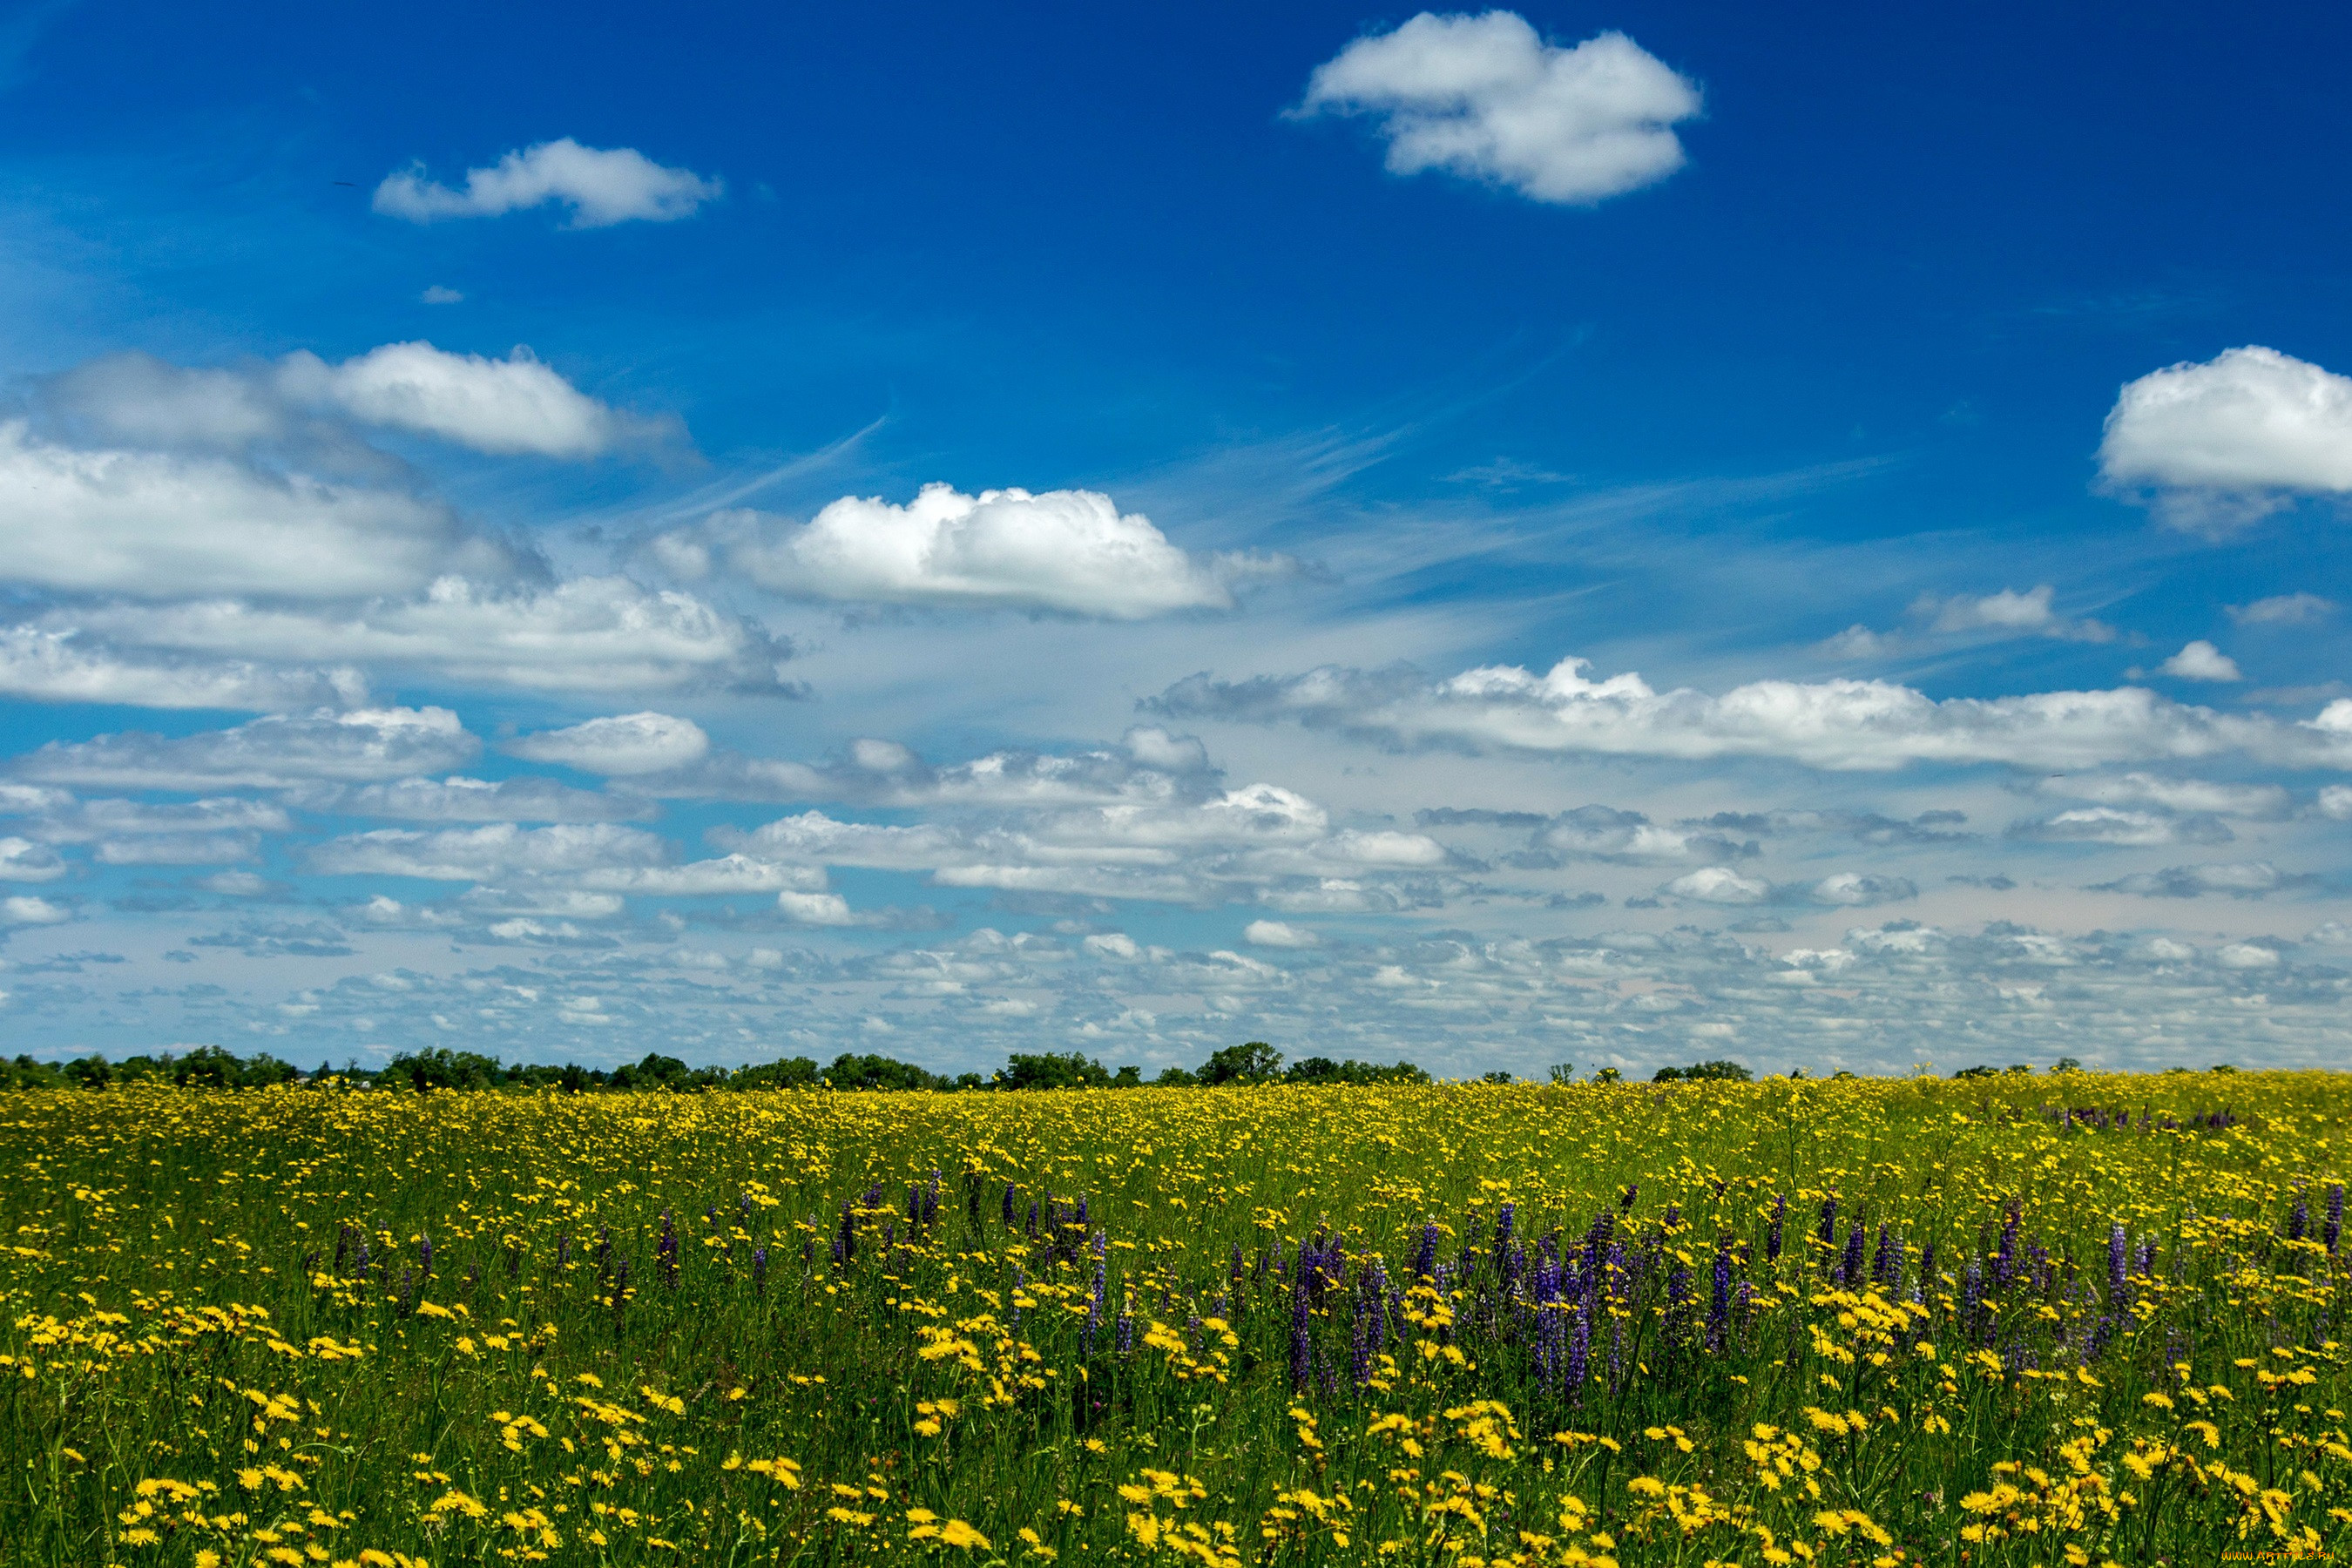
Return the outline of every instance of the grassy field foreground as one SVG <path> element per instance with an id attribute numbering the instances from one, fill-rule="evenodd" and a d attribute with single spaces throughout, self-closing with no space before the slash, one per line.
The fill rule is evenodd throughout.
<path id="1" fill-rule="evenodd" d="M 68 1564 L 993 1562 L 1532 1563 L 2211 1562 L 2229 1552 L 2352 1549 L 2341 1206 L 2352 1076 L 2059 1076 L 1730 1085 L 1087 1090 L 1015 1095 L 414 1093 L 132 1089 L 1 1095 L 0 1562 Z"/>

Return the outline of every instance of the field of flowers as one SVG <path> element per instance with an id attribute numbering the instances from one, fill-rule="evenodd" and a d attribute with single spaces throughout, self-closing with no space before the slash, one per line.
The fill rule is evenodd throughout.
<path id="1" fill-rule="evenodd" d="M 671 1563 L 2127 1563 L 2352 1551 L 2342 1204 L 2352 1076 L 2065 1073 L 1959 1080 L 1085 1090 L 1015 1094 L 392 1092 L 334 1089 L 30 1090 L 0 1095 L 0 1563 L 56 1564 Z"/>

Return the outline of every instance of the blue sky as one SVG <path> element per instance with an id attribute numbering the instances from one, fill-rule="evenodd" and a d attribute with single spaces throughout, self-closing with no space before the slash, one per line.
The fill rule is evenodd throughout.
<path id="1" fill-rule="evenodd" d="M 1157 1068 L 1240 1037 L 1460 1072 L 1739 1058 L 1772 1070 L 2080 1058 L 2121 1066 L 2334 1060 L 2352 945 L 2352 688 L 2343 680 L 2352 405 L 2336 83 L 2348 24 L 2316 8 L 2248 17 L 2201 6 L 1979 12 L 1962 27 L 1904 16 L 1667 5 L 1476 13 L 906 7 L 829 16 L 78 5 L 21 6 L 0 24 L 0 693 L 11 727 L 0 773 L 0 1017 L 41 1055 L 198 1042 L 341 1061 L 433 1043 L 602 1063 L 658 1048 L 719 1062 L 866 1047 L 957 1069 L 1042 1045 Z"/>

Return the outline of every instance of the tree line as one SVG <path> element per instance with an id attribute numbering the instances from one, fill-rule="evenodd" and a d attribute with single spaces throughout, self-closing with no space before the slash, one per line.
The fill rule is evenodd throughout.
<path id="1" fill-rule="evenodd" d="M 842 1053 L 828 1066 L 797 1056 L 761 1064 L 697 1068 L 660 1052 L 611 1068 L 504 1061 L 491 1055 L 440 1047 L 398 1054 L 380 1068 L 324 1064 L 309 1073 L 266 1052 L 245 1058 L 205 1045 L 178 1054 L 138 1055 L 117 1061 L 94 1054 L 61 1062 L 44 1062 L 25 1055 L 0 1060 L 0 1089 L 81 1087 L 94 1089 L 144 1082 L 215 1088 L 264 1087 L 298 1081 L 412 1089 L 656 1089 L 686 1092 L 830 1087 L 836 1089 L 951 1092 L 1144 1087 L 1141 1068 L 1131 1065 L 1112 1069 L 1079 1052 L 1012 1053 L 1005 1067 L 987 1076 L 977 1072 L 941 1073 L 877 1054 Z M 1426 1084 L 1432 1076 L 1411 1062 L 1372 1063 L 1310 1056 L 1285 1065 L 1285 1055 L 1265 1041 L 1253 1041 L 1215 1050 L 1198 1068 L 1169 1067 L 1149 1081 L 1159 1088 L 1244 1084 Z"/>

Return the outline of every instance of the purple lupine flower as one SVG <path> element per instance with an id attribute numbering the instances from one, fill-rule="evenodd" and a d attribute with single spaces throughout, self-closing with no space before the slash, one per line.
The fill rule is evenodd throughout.
<path id="1" fill-rule="evenodd" d="M 1691 1280 L 1689 1268 L 1678 1261 L 1668 1275 L 1665 1332 L 1670 1342 L 1678 1342 L 1688 1336 L 1691 1305 Z"/>
<path id="2" fill-rule="evenodd" d="M 1664 1218 L 1664 1227 L 1668 1233 L 1672 1233 L 1681 1226 L 1681 1213 L 1678 1204 L 1670 1204 Z"/>
<path id="3" fill-rule="evenodd" d="M 404 1320 L 410 1316 L 414 1309 L 413 1297 L 415 1276 L 414 1270 L 404 1268 L 395 1300 L 395 1317 Z"/>
<path id="4" fill-rule="evenodd" d="M 1092 1247 L 1095 1263 L 1095 1272 L 1082 1336 L 1082 1359 L 1091 1360 L 1102 1316 L 1107 1286 L 1106 1237 L 1103 1232 L 1098 1231 L 1094 1234 Z"/>
<path id="5" fill-rule="evenodd" d="M 556 1259 L 559 1268 L 568 1268 L 571 1258 L 572 1238 L 566 1232 L 559 1237 Z"/>
<path id="6" fill-rule="evenodd" d="M 756 1292 L 763 1294 L 769 1259 L 768 1248 L 762 1245 L 754 1250 L 751 1260 L 752 1279 Z"/>
<path id="7" fill-rule="evenodd" d="M 1116 1333 L 1117 1350 L 1119 1356 L 1123 1358 L 1132 1355 L 1133 1347 L 1133 1320 L 1130 1303 L 1123 1297 L 1121 1310 L 1116 1321 Z"/>
<path id="8" fill-rule="evenodd" d="M 2108 1298 L 2111 1302 L 2121 1302 L 2126 1290 L 2128 1268 L 2128 1245 L 2125 1225 L 2119 1222 L 2112 1223 L 2108 1248 Z"/>
<path id="9" fill-rule="evenodd" d="M 2345 1188 L 2339 1182 L 2332 1185 L 2329 1192 L 2323 1234 L 2323 1239 L 2326 1251 L 2332 1255 L 2337 1252 L 2342 1232 Z"/>
<path id="10" fill-rule="evenodd" d="M 432 1275 L 434 1249 L 428 1234 L 420 1234 L 420 1271 L 428 1278 Z"/>
<path id="11" fill-rule="evenodd" d="M 852 1205 L 845 1201 L 842 1207 L 840 1223 L 834 1247 L 834 1259 L 836 1264 L 845 1266 L 855 1259 L 856 1234 Z"/>
<path id="12" fill-rule="evenodd" d="M 2152 1278 L 2158 1241 L 2152 1237 L 2143 1236 L 2137 1255 L 2136 1272 L 2142 1277 Z"/>
<path id="13" fill-rule="evenodd" d="M 1003 1192 L 1002 1202 L 1002 1224 L 1009 1231 L 1015 1223 L 1016 1188 L 1009 1183 Z"/>
<path id="14" fill-rule="evenodd" d="M 1371 1352 L 1367 1315 L 1360 1299 L 1351 1300 L 1351 1352 L 1349 1372 L 1352 1385 L 1360 1390 L 1370 1381 Z"/>
<path id="15" fill-rule="evenodd" d="M 1706 1343 L 1710 1350 L 1721 1351 L 1727 1342 L 1731 1293 L 1731 1258 L 1727 1242 L 1719 1242 L 1714 1263 L 1711 1297 L 1706 1329 Z"/>
<path id="16" fill-rule="evenodd" d="M 1313 1370 L 1312 1345 L 1309 1334 L 1309 1307 L 1306 1286 L 1303 1257 L 1300 1270 L 1294 1282 L 1289 1368 L 1293 1390 L 1305 1388 Z"/>
<path id="17" fill-rule="evenodd" d="M 1586 1382 L 1588 1378 L 1593 1303 L 1589 1295 L 1576 1310 L 1570 1330 L 1564 1384 L 1572 1403 L 1581 1405 Z"/>
<path id="18" fill-rule="evenodd" d="M 1639 1184 L 1635 1183 L 1627 1186 L 1621 1194 L 1620 1212 L 1629 1212 L 1637 1200 L 1639 1190 Z"/>
<path id="19" fill-rule="evenodd" d="M 1838 1269 L 1837 1278 L 1840 1284 L 1850 1289 L 1861 1284 L 1864 1264 L 1865 1228 L 1864 1221 L 1858 1216 L 1851 1229 Z"/>
<path id="20" fill-rule="evenodd" d="M 1027 1238 L 1033 1240 L 1037 1239 L 1039 1233 L 1040 1207 L 1037 1201 L 1033 1200 L 1028 1207 L 1024 1233 Z"/>
<path id="21" fill-rule="evenodd" d="M 666 1289 L 674 1292 L 677 1288 L 679 1270 L 679 1246 L 670 1211 L 665 1209 L 661 1215 L 656 1248 L 656 1271 Z"/>
<path id="22" fill-rule="evenodd" d="M 1777 1263 L 1783 1250 L 1783 1229 L 1787 1203 L 1785 1195 L 1776 1195 L 1773 1212 L 1768 1234 L 1767 1249 L 1767 1263 Z"/>
<path id="23" fill-rule="evenodd" d="M 1826 1268 L 1833 1268 L 1836 1256 L 1836 1222 L 1838 1199 L 1832 1194 L 1822 1204 L 1817 1238 L 1820 1246 L 1829 1257 L 1822 1266 Z"/>
<path id="24" fill-rule="evenodd" d="M 1960 1317 L 1963 1334 L 1973 1343 L 1979 1338 L 1979 1321 L 1981 1312 L 1983 1276 L 1978 1258 L 1972 1253 L 1963 1279 Z"/>
<path id="25" fill-rule="evenodd" d="M 1434 1279 L 1439 1233 L 1439 1228 L 1434 1221 L 1425 1221 L 1413 1266 L 1415 1277 L 1424 1279 Z"/>
<path id="26" fill-rule="evenodd" d="M 2309 1213 L 2305 1194 L 2298 1188 L 2289 1218 L 2287 1235 L 2289 1241 L 2300 1241 L 2305 1239 L 2309 1231 Z"/>
<path id="27" fill-rule="evenodd" d="M 1497 1218 L 1495 1245 L 1496 1267 L 1507 1294 L 1511 1284 L 1513 1258 L 1511 1253 L 1517 1206 L 1515 1203 L 1507 1202 L 1501 1205 Z"/>
<path id="28" fill-rule="evenodd" d="M 1608 1362 L 1610 1393 L 1613 1398 L 1624 1388 L 1623 1369 L 1623 1319 L 1612 1313 L 1612 1333 Z"/>
<path id="29" fill-rule="evenodd" d="M 1010 1324 L 1017 1332 L 1023 1313 L 1016 1298 L 1025 1288 L 1025 1271 L 1016 1263 L 1013 1271 L 1012 1289 L 1008 1295 L 1012 1301 L 1009 1312 Z"/>
<path id="30" fill-rule="evenodd" d="M 2013 1199 L 2006 1210 L 1999 1250 L 1995 1258 L 1992 1277 L 1997 1289 L 2006 1290 L 2014 1279 L 2019 1230 L 2021 1215 L 2021 1205 Z"/>
<path id="31" fill-rule="evenodd" d="M 1926 1289 L 1938 1281 L 1937 1271 L 1936 1245 L 1931 1241 L 1924 1247 L 1921 1260 L 1919 1283 L 1914 1288 L 1912 1299 L 1916 1301 L 1924 1301 Z"/>
<path id="32" fill-rule="evenodd" d="M 1874 1283 L 1884 1286 L 1890 1283 L 1887 1277 L 1891 1259 L 1890 1253 L 1891 1227 L 1883 1220 L 1878 1227 L 1875 1247 L 1871 1262 L 1871 1277 Z"/>

